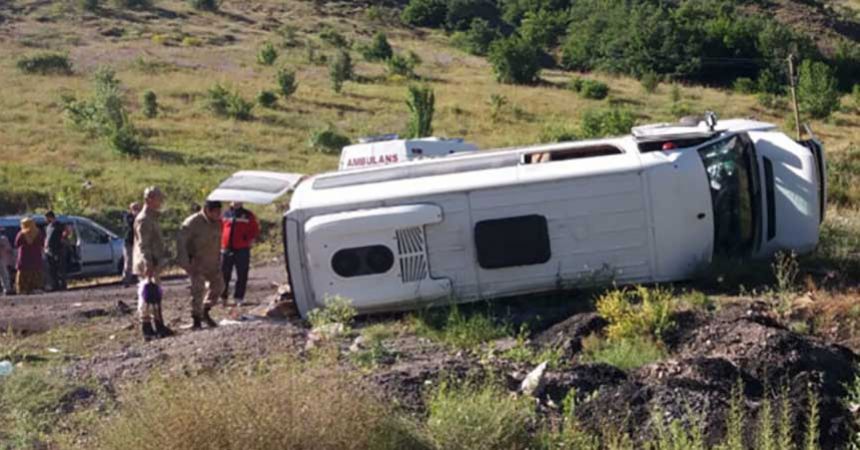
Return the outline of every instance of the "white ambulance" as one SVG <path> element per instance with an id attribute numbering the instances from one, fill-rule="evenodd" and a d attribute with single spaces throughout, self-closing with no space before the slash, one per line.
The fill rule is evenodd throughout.
<path id="1" fill-rule="evenodd" d="M 689 278 L 716 256 L 739 259 L 766 258 L 783 249 L 806 253 L 816 248 L 826 203 L 826 170 L 822 146 L 815 140 L 795 141 L 771 124 L 743 119 L 720 121 L 713 118 L 686 124 L 662 124 L 638 127 L 628 136 L 480 152 L 452 158 L 438 158 L 369 169 L 328 173 L 310 177 L 262 172 L 238 172 L 213 192 L 209 199 L 268 202 L 295 188 L 283 225 L 286 262 L 295 300 L 302 315 L 325 304 L 327 296 L 348 296 L 360 312 L 400 310 L 447 302 L 463 302 L 573 287 L 600 279 L 621 284 L 667 282 Z"/>
<path id="2" fill-rule="evenodd" d="M 478 147 L 459 138 L 449 139 L 434 137 L 415 139 L 401 139 L 396 135 L 384 135 L 361 138 L 358 144 L 350 145 L 343 148 L 339 164 L 338 170 L 349 170 L 375 167 L 427 158 L 442 157 L 460 153 L 477 151 Z"/>

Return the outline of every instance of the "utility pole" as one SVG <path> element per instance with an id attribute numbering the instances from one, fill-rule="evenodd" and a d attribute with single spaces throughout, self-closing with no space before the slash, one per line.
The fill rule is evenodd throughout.
<path id="1" fill-rule="evenodd" d="M 796 131 L 796 139 L 800 141 L 801 135 L 801 128 L 797 96 L 796 87 L 796 80 L 794 70 L 794 53 L 788 55 L 789 76 L 790 86 L 795 123 Z"/>

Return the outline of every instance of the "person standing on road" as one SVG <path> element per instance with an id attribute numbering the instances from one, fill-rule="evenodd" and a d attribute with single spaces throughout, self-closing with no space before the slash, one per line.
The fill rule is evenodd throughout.
<path id="1" fill-rule="evenodd" d="M 135 219 L 141 210 L 141 206 L 139 202 L 134 202 L 129 205 L 129 210 L 124 214 L 124 218 L 126 229 L 123 252 L 124 264 L 123 275 L 123 279 L 122 283 L 125 288 L 136 282 L 133 269 L 134 241 L 135 232 L 134 227 Z"/>
<path id="2" fill-rule="evenodd" d="M 67 289 L 66 280 L 66 254 L 67 250 L 66 241 L 66 225 L 59 221 L 53 211 L 49 211 L 44 215 L 48 224 L 46 230 L 47 240 L 45 244 L 45 252 L 48 265 L 48 272 L 50 284 L 53 291 L 59 291 Z"/>
<path id="3" fill-rule="evenodd" d="M 166 252 L 159 222 L 164 195 L 158 187 L 152 186 L 146 189 L 144 193 L 144 206 L 140 213 L 135 217 L 134 227 L 133 272 L 146 282 L 160 284 L 160 274 L 166 262 Z M 160 314 L 153 317 L 153 309 L 158 306 L 148 302 L 146 296 L 140 295 L 138 299 L 138 310 L 142 326 L 142 330 L 145 340 L 149 340 L 156 336 L 165 337 L 172 335 L 173 331 L 166 327 Z"/>
<path id="4" fill-rule="evenodd" d="M 21 220 L 21 230 L 16 237 L 15 242 L 15 246 L 18 250 L 18 254 L 16 263 L 17 277 L 16 283 L 20 294 L 30 294 L 43 289 L 43 250 L 45 239 L 44 235 L 32 218 L 26 217 Z"/>
<path id="5" fill-rule="evenodd" d="M 187 273 L 191 280 L 193 329 L 199 329 L 204 322 L 210 327 L 217 327 L 209 312 L 223 291 L 224 285 L 220 268 L 221 202 L 215 201 L 207 201 L 201 211 L 190 216 L 183 222 L 179 232 L 178 245 L 178 263 Z"/>
<path id="6" fill-rule="evenodd" d="M 224 214 L 222 227 L 221 242 L 221 268 L 224 281 L 224 290 L 220 297 L 225 305 L 229 295 L 229 287 L 234 266 L 236 270 L 237 277 L 233 299 L 239 307 L 243 305 L 250 267 L 251 249 L 260 232 L 259 224 L 254 214 L 250 211 L 244 208 L 242 202 L 233 202 L 230 209 Z"/>
<path id="7" fill-rule="evenodd" d="M 4 295 L 14 295 L 14 290 L 11 283 L 10 270 L 14 263 L 14 257 L 12 245 L 5 233 L 5 229 L 0 226 L 0 286 Z"/>

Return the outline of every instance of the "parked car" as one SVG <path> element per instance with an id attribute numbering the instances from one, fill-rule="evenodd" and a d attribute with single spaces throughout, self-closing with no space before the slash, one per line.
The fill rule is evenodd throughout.
<path id="1" fill-rule="evenodd" d="M 121 274 L 123 266 L 123 246 L 124 240 L 103 226 L 87 218 L 76 216 L 58 216 L 59 222 L 71 225 L 73 247 L 67 260 L 67 273 L 70 278 L 78 278 Z M 5 230 L 7 236 L 12 243 L 20 229 L 20 221 L 25 216 L 1 216 L 0 224 Z M 41 215 L 31 216 L 43 231 L 47 225 L 45 218 Z"/>
<path id="2" fill-rule="evenodd" d="M 715 116 L 686 124 L 658 124 L 634 128 L 628 136 L 517 148 L 308 177 L 292 174 L 239 172 L 211 194 L 210 199 L 269 202 L 295 187 L 283 224 L 285 254 L 294 297 L 302 315 L 325 304 L 326 296 L 343 295 L 361 312 L 408 309 L 441 302 L 461 302 L 553 290 L 598 281 L 626 284 L 675 281 L 689 278 L 716 256 L 738 259 L 766 258 L 783 249 L 806 253 L 816 248 L 826 203 L 826 170 L 822 146 L 815 140 L 797 142 L 767 123 L 740 119 L 717 122 Z"/>

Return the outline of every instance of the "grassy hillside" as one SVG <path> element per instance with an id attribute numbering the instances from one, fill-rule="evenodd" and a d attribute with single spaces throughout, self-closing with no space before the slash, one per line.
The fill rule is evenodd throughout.
<path id="1" fill-rule="evenodd" d="M 84 211 L 111 221 L 122 206 L 138 198 L 145 185 L 159 184 L 168 192 L 173 224 L 220 180 L 239 168 L 313 173 L 336 168 L 337 156 L 310 149 L 309 134 L 329 124 L 352 139 L 364 135 L 404 131 L 407 113 L 405 97 L 409 80 L 387 74 L 384 63 L 366 63 L 356 51 L 351 51 L 360 82 L 348 81 L 340 95 L 331 89 L 327 65 L 319 61 L 322 55 L 331 58 L 337 50 L 321 38 L 321 30 L 336 30 L 354 43 L 368 42 L 375 31 L 386 31 L 396 53 L 415 52 L 423 62 L 416 70 L 419 80 L 432 86 L 436 94 L 435 135 L 464 137 L 486 148 L 537 143 L 561 129 L 577 130 L 583 112 L 612 105 L 632 111 L 638 123 L 669 120 L 679 113 L 715 110 L 723 117 L 750 116 L 783 124 L 789 114 L 786 108 L 766 109 L 753 96 L 702 87 L 662 84 L 650 94 L 635 79 L 587 74 L 610 85 L 608 100 L 586 100 L 565 87 L 574 73 L 546 69 L 535 87 L 497 84 L 487 61 L 455 49 L 441 30 L 409 29 L 397 21 L 397 11 L 382 7 L 364 8 L 352 3 L 316 3 L 296 1 L 225 1 L 219 12 L 199 12 L 180 0 L 157 0 L 154 8 L 136 11 L 117 8 L 112 4 L 88 13 L 71 1 L 10 0 L 0 5 L 0 83 L 5 93 L 0 98 L 0 214 L 53 207 L 64 212 Z M 146 141 L 141 158 L 130 158 L 114 153 L 104 141 L 72 127 L 63 112 L 63 95 L 86 98 L 92 90 L 92 75 L 99 66 L 113 67 L 121 84 L 131 119 Z M 219 118 L 206 108 L 207 89 L 220 82 L 252 102 L 261 89 L 275 90 L 275 72 L 282 66 L 297 71 L 298 91 L 272 109 L 255 106 L 249 122 Z M 860 136 L 860 114 L 849 106 L 826 121 L 811 124 L 834 155 L 853 149 Z M 19 58 L 47 51 L 67 52 L 74 69 L 71 75 L 31 75 L 15 68 Z M 149 89 L 156 93 L 160 107 L 159 116 L 148 120 L 141 111 L 141 95 Z M 265 42 L 272 42 L 280 55 L 272 67 L 257 63 L 257 52 Z M 263 208 L 262 216 L 272 222 L 284 208 L 283 204 Z M 493 96 L 504 96 L 503 106 L 493 114 Z"/>

